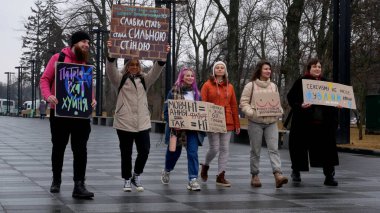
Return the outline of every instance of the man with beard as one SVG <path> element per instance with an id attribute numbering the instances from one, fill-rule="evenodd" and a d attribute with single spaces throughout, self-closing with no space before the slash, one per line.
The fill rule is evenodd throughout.
<path id="1" fill-rule="evenodd" d="M 61 52 L 54 55 L 50 59 L 40 80 L 41 93 L 46 101 L 50 103 L 50 126 L 52 138 L 51 140 L 53 145 L 51 158 L 52 164 L 53 179 L 50 189 L 50 193 L 59 193 L 62 179 L 61 176 L 65 150 L 70 137 L 71 148 L 73 152 L 73 162 L 74 174 L 73 178 L 74 182 L 74 189 L 72 195 L 75 198 L 92 198 L 95 194 L 88 191 L 85 186 L 85 178 L 87 159 L 87 143 L 91 130 L 90 119 L 75 118 L 59 117 L 55 117 L 55 106 L 58 102 L 58 101 L 55 95 L 55 67 L 57 62 L 73 63 L 78 64 L 86 64 L 89 57 L 89 48 L 90 36 L 85 32 L 79 31 L 72 34 L 70 42 L 71 46 L 69 47 L 65 47 Z M 93 98 L 91 105 L 93 108 L 96 104 L 96 100 Z"/>

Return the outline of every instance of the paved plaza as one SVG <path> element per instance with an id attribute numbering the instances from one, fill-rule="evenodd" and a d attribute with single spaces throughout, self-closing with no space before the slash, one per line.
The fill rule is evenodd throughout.
<path id="1" fill-rule="evenodd" d="M 81 212 L 237 212 L 337 212 L 345 213 L 354 212 L 380 212 L 380 157 L 346 153 L 339 153 L 340 161 L 340 166 L 336 168 L 336 177 L 339 182 L 339 187 L 328 187 L 323 185 L 324 177 L 320 168 L 312 168 L 309 173 L 302 173 L 302 184 L 296 185 L 291 182 L 280 189 L 275 188 L 274 180 L 271 170 L 266 148 L 262 148 L 261 171 L 260 176 L 263 184 L 262 188 L 252 188 L 250 184 L 249 163 L 249 144 L 232 143 L 230 147 L 230 159 L 226 176 L 232 183 L 232 187 L 228 188 L 216 186 L 215 177 L 217 170 L 216 158 L 211 165 L 209 181 L 201 184 L 202 191 L 198 192 L 191 192 L 186 189 L 187 169 L 186 152 L 183 153 L 175 169 L 171 174 L 170 185 L 162 185 L 160 179 L 160 173 L 163 168 L 165 148 L 163 144 L 161 134 L 151 133 L 151 152 L 142 179 L 145 188 L 145 192 L 122 192 L 123 181 L 120 176 L 120 156 L 116 131 L 110 127 L 93 125 L 88 145 L 87 188 L 95 193 L 94 199 L 88 200 L 77 200 L 70 197 L 73 189 L 72 172 L 72 153 L 69 144 L 66 150 L 61 191 L 57 194 L 51 194 L 49 190 L 51 182 L 51 168 L 50 159 L 51 149 L 49 121 L 29 118 L 21 118 L 0 116 L 0 213 L 11 212 L 38 213 L 51 212 L 58 213 Z M 281 152 L 283 171 L 286 176 L 290 176 L 290 163 L 288 151 L 282 148 Z M 204 158 L 208 144 L 205 140 L 205 146 L 199 148 L 199 158 L 201 162 Z"/>

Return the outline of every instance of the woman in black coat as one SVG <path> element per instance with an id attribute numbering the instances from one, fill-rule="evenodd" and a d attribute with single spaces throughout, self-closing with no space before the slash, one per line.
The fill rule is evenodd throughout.
<path id="1" fill-rule="evenodd" d="M 311 59 L 307 65 L 307 70 L 304 76 L 298 79 L 291 88 L 287 96 L 289 105 L 291 106 L 293 112 L 289 138 L 289 149 L 292 165 L 292 178 L 294 182 L 300 182 L 301 180 L 300 171 L 309 171 L 309 160 L 311 167 L 322 167 L 325 177 L 324 184 L 330 186 L 337 186 L 338 182 L 334 179 L 335 171 L 335 166 L 340 164 L 339 163 L 338 155 L 336 145 L 336 132 L 338 124 L 338 109 L 340 106 L 335 107 L 318 105 L 307 104 L 303 103 L 302 79 L 327 81 L 322 76 L 321 62 L 317 59 Z"/>

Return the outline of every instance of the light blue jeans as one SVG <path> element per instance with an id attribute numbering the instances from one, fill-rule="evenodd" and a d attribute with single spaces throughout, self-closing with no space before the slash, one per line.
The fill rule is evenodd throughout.
<path id="1" fill-rule="evenodd" d="M 209 148 L 205 157 L 205 165 L 209 165 L 214 158 L 219 152 L 218 161 L 218 174 L 226 170 L 228 160 L 229 152 L 229 146 L 231 135 L 231 131 L 226 132 L 228 133 L 207 133 L 208 137 L 209 144 Z"/>
<path id="2" fill-rule="evenodd" d="M 250 154 L 250 171 L 253 176 L 259 174 L 260 153 L 261 151 L 263 134 L 267 145 L 268 153 L 272 168 L 273 173 L 280 172 L 281 174 L 281 163 L 280 156 L 278 150 L 278 130 L 277 123 L 267 124 L 256 123 L 249 120 L 248 127 L 248 131 L 250 142 L 251 149 Z"/>

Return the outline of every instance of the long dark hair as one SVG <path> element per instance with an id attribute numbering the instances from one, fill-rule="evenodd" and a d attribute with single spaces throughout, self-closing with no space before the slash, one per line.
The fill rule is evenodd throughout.
<path id="1" fill-rule="evenodd" d="M 262 68 L 264 65 L 268 65 L 271 69 L 271 65 L 270 62 L 265 60 L 262 60 L 258 62 L 254 70 L 254 73 L 251 79 L 251 81 L 255 81 L 255 80 L 260 78 L 262 70 Z"/>

